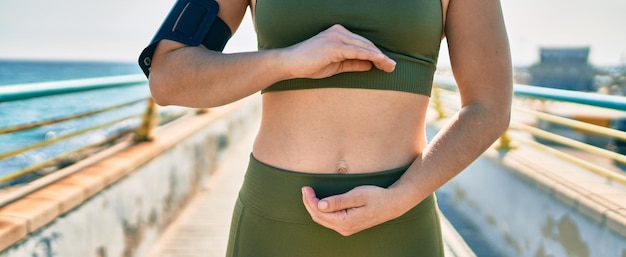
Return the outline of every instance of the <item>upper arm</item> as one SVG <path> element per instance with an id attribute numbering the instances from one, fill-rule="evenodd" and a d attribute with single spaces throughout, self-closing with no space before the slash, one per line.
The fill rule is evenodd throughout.
<path id="1" fill-rule="evenodd" d="M 229 27 L 233 34 L 238 28 L 249 4 L 249 0 L 215 0 L 219 3 L 220 9 L 218 15 Z"/>
<path id="2" fill-rule="evenodd" d="M 219 5 L 218 17 L 222 19 L 228 26 L 232 34 L 234 34 L 238 28 L 242 20 L 247 8 L 249 3 L 248 0 L 215 0 Z M 184 44 L 170 40 L 162 40 L 158 45 L 155 51 L 154 56 L 156 57 L 162 54 L 167 53 L 186 46 Z"/>
<path id="3" fill-rule="evenodd" d="M 509 105 L 512 88 L 512 68 L 509 45 L 499 0 L 451 0 L 447 12 L 446 33 L 451 64 L 452 69 L 460 91 L 463 105 L 480 102 L 486 104 Z"/>

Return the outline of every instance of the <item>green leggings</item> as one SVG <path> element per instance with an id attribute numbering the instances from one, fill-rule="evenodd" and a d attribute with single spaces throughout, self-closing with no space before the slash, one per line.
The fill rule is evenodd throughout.
<path id="1" fill-rule="evenodd" d="M 235 208 L 232 220 L 227 253 L 227 257 L 331 257 L 335 256 L 346 257 L 356 256 L 361 257 L 414 257 L 418 256 L 431 257 L 440 257 L 444 255 L 437 205 L 433 194 L 401 217 L 347 237 L 342 236 L 336 232 L 319 225 L 312 221 L 302 202 L 301 187 L 307 185 L 312 186 L 320 198 L 346 192 L 359 185 L 375 185 L 383 187 L 389 187 L 406 171 L 407 167 L 366 174 L 312 174 L 288 171 L 269 166 L 258 161 L 251 156 L 249 166 Z"/>

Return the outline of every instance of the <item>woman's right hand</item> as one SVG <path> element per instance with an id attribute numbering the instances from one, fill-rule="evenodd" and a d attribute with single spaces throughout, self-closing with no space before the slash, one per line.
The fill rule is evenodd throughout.
<path id="1" fill-rule="evenodd" d="M 307 40 L 285 49 L 283 57 L 283 64 L 289 69 L 289 73 L 295 78 L 325 78 L 343 72 L 366 71 L 371 69 L 372 65 L 381 70 L 388 72 L 392 72 L 395 68 L 396 62 L 384 54 L 370 41 L 359 35 L 353 33 L 340 25 L 334 25 L 328 29 Z"/>

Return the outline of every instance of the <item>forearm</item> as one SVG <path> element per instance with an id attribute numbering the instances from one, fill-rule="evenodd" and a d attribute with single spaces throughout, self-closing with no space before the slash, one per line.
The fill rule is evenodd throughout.
<path id="1" fill-rule="evenodd" d="M 512 92 L 512 82 L 511 59 L 507 35 L 499 0 L 468 0 L 458 1 L 452 0 L 447 11 L 446 32 L 451 65 L 461 98 L 462 108 L 438 133 L 399 181 L 392 188 L 395 196 L 400 199 L 394 208 L 406 211 L 414 206 L 462 171 L 487 149 L 507 128 L 509 123 Z M 482 13 L 478 17 L 475 13 Z"/>
<path id="2" fill-rule="evenodd" d="M 287 78 L 288 74 L 280 68 L 279 50 L 230 54 L 224 54 L 197 47 L 184 47 L 161 54 L 155 59 L 150 73 L 149 82 L 153 97 L 159 105 L 177 105 L 201 108 L 217 106 L 233 102 L 252 94 L 280 80 Z"/>
<path id="3" fill-rule="evenodd" d="M 340 25 L 335 25 L 307 40 L 286 48 L 247 53 L 225 54 L 209 51 L 199 47 L 186 47 L 178 42 L 163 40 L 155 51 L 149 78 L 150 87 L 153 97 L 158 104 L 165 105 L 172 104 L 193 107 L 210 107 L 229 103 L 254 93 L 278 81 L 293 78 L 323 78 L 344 72 L 366 71 L 374 66 L 389 73 L 395 69 L 395 62 L 385 55 L 372 43 L 366 39 L 349 31 Z"/>
<path id="4" fill-rule="evenodd" d="M 344 194 L 336 195 L 320 199 L 316 198 L 314 190 L 309 187 L 303 187 L 302 192 L 304 205 L 314 221 L 339 233 L 347 236 L 398 217 L 410 210 L 465 168 L 492 144 L 508 126 L 509 118 L 508 97 L 503 96 L 504 101 L 495 101 L 496 105 L 484 104 L 466 104 L 459 113 L 448 122 L 403 175 L 399 180 L 387 189 L 366 185 L 357 187 Z"/>
<path id="5" fill-rule="evenodd" d="M 485 151 L 508 127 L 510 116 L 510 109 L 505 100 L 501 105 L 489 106 L 481 104 L 471 104 L 464 107 L 455 116 L 450 119 L 413 163 L 405 174 L 391 187 L 398 194 L 399 204 L 399 213 L 403 213 L 420 202 L 462 171 Z"/>

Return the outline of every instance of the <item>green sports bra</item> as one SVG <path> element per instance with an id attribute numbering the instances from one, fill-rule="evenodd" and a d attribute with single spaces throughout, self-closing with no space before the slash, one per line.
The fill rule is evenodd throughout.
<path id="1" fill-rule="evenodd" d="M 370 71 L 341 73 L 324 79 L 293 79 L 281 81 L 266 88 L 261 92 L 318 88 L 359 88 L 403 91 L 430 96 L 433 77 L 436 67 L 443 31 L 443 18 L 441 0 L 286 0 L 256 0 L 255 18 L 259 50 L 288 47 L 303 41 L 336 24 L 341 24 L 349 30 L 366 38 L 372 42 L 397 63 L 394 72 L 387 73 L 374 67 Z"/>

